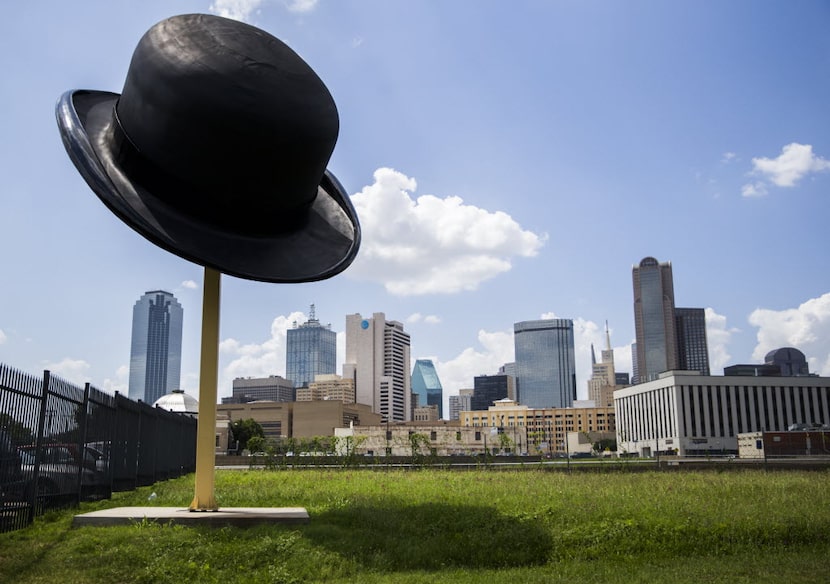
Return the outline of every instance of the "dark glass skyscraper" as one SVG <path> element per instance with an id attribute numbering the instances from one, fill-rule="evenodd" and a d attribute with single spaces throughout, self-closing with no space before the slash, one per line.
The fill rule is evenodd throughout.
<path id="1" fill-rule="evenodd" d="M 488 375 L 478 376 L 474 378 L 474 386 L 473 393 L 470 399 L 470 409 L 476 411 L 486 411 L 495 401 L 507 398 L 513 391 L 512 386 L 515 380 L 509 375 L 500 373 L 495 375 Z"/>
<path id="2" fill-rule="evenodd" d="M 442 406 L 443 398 L 443 391 L 442 386 L 432 361 L 428 359 L 418 359 L 415 363 L 411 378 L 411 392 L 418 395 L 419 405 L 436 405 L 438 409 L 439 420 L 443 418 L 443 410 Z"/>
<path id="3" fill-rule="evenodd" d="M 672 267 L 670 262 L 660 263 L 653 257 L 647 257 L 632 269 L 636 342 L 636 368 L 640 383 L 656 379 L 659 373 L 678 368 L 675 320 L 675 306 L 673 284 Z"/>
<path id="4" fill-rule="evenodd" d="M 295 388 L 306 386 L 313 381 L 316 375 L 331 374 L 336 373 L 336 333 L 330 329 L 330 325 L 322 325 L 316 318 L 314 304 L 310 308 L 309 321 L 287 331 L 286 358 L 286 378 L 292 382 Z"/>
<path id="5" fill-rule="evenodd" d="M 514 334 L 517 402 L 530 408 L 571 407 L 576 397 L 576 388 L 573 321 L 569 319 L 549 319 L 514 323 Z"/>
<path id="6" fill-rule="evenodd" d="M 706 329 L 705 310 L 701 308 L 675 308 L 675 323 L 677 343 L 678 368 L 690 371 L 697 371 L 706 376 L 710 375 L 708 348 Z"/>
<path id="7" fill-rule="evenodd" d="M 183 309 L 171 293 L 159 290 L 146 292 L 134 305 L 128 394 L 130 398 L 152 404 L 162 396 L 180 388 L 182 333 Z"/>

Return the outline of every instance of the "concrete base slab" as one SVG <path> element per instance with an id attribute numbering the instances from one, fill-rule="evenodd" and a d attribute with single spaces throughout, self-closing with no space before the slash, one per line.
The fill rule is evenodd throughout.
<path id="1" fill-rule="evenodd" d="M 220 527 L 227 526 L 246 526 L 268 524 L 304 524 L 310 521 L 306 508 L 245 508 L 239 507 L 221 508 L 217 511 L 191 511 L 187 508 L 175 507 L 121 507 L 74 515 L 72 527 L 91 526 L 107 526 L 131 524 L 145 520 L 160 523 L 172 523 L 180 525 L 203 525 Z"/>

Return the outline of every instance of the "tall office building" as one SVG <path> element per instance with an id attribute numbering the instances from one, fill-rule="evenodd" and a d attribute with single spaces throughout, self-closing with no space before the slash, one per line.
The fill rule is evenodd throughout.
<path id="1" fill-rule="evenodd" d="M 153 404 L 161 397 L 180 387 L 183 310 L 176 298 L 169 292 L 159 290 L 146 292 L 134 305 L 133 315 L 129 381 L 128 392 L 129 398 Z"/>
<path id="2" fill-rule="evenodd" d="M 449 396 L 449 411 L 451 421 L 459 420 L 460 411 L 469 411 L 472 409 L 471 400 L 474 390 L 469 388 L 460 389 L 458 395 Z"/>
<path id="3" fill-rule="evenodd" d="M 469 409 L 472 411 L 486 411 L 495 401 L 507 398 L 514 393 L 514 379 L 512 376 L 502 373 L 494 375 L 485 375 L 474 377 L 474 385 L 473 392 L 470 398 L 470 404 Z"/>
<path id="4" fill-rule="evenodd" d="M 601 361 L 597 363 L 593 345 L 591 345 L 592 373 L 591 377 L 588 381 L 588 399 L 593 401 L 596 407 L 606 407 L 613 406 L 613 392 L 616 388 L 617 377 L 615 372 L 614 355 L 610 340 L 610 333 L 606 321 L 606 349 L 601 351 Z"/>
<path id="5" fill-rule="evenodd" d="M 576 398 L 576 387 L 573 320 L 568 319 L 547 319 L 514 323 L 514 334 L 517 401 L 521 404 L 533 408 L 570 407 Z"/>
<path id="6" fill-rule="evenodd" d="M 374 313 L 371 318 L 363 318 L 360 314 L 346 315 L 346 354 L 343 366 L 343 377 L 355 380 L 356 402 L 368 405 L 386 421 L 409 421 L 411 417 L 410 337 L 404 330 L 402 323 L 395 321 L 387 321 L 383 313 Z"/>
<path id="7" fill-rule="evenodd" d="M 428 359 L 417 359 L 412 372 L 411 381 L 411 386 L 412 392 L 418 396 L 418 406 L 429 406 L 433 405 L 437 406 L 439 419 L 443 419 L 443 391 L 441 383 L 432 361 Z"/>
<path id="8" fill-rule="evenodd" d="M 645 257 L 638 266 L 632 267 L 634 302 L 636 345 L 636 367 L 639 383 L 656 379 L 659 373 L 678 368 L 674 297 L 672 267 L 670 262 L 659 263 L 654 257 Z"/>
<path id="9" fill-rule="evenodd" d="M 316 375 L 332 375 L 336 373 L 336 333 L 332 331 L 330 325 L 322 325 L 316 317 L 314 304 L 311 304 L 308 321 L 300 325 L 294 324 L 294 328 L 287 330 L 286 355 L 286 378 L 292 381 L 294 388 L 303 387 L 314 381 Z"/>
<path id="10" fill-rule="evenodd" d="M 677 365 L 680 370 L 696 371 L 705 376 L 710 375 L 708 348 L 706 329 L 705 310 L 701 308 L 675 308 L 675 323 L 677 342 Z"/>

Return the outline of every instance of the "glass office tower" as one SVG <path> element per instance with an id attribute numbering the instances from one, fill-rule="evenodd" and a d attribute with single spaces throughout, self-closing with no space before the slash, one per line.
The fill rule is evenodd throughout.
<path id="1" fill-rule="evenodd" d="M 415 363 L 411 378 L 411 392 L 418 395 L 419 405 L 436 405 L 438 408 L 438 415 L 439 419 L 443 419 L 443 410 L 442 406 L 443 398 L 443 391 L 441 383 L 432 361 L 428 359 L 418 359 Z"/>
<path id="2" fill-rule="evenodd" d="M 641 383 L 655 379 L 659 373 L 678 368 L 675 314 L 672 267 L 670 262 L 660 263 L 653 257 L 646 257 L 636 266 L 632 268 L 634 303 L 638 382 Z"/>
<path id="3" fill-rule="evenodd" d="M 134 305 L 128 394 L 131 400 L 139 400 L 152 404 L 161 397 L 180 387 L 183 309 L 173 295 L 165 291 L 147 291 Z"/>
<path id="4" fill-rule="evenodd" d="M 316 318 L 314 305 L 311 305 L 308 321 L 287 331 L 286 354 L 286 378 L 292 382 L 294 388 L 303 387 L 314 381 L 316 375 L 331 374 L 336 373 L 336 333 L 332 331 L 330 325 L 322 325 Z"/>
<path id="5" fill-rule="evenodd" d="M 677 352 L 678 365 L 681 370 L 698 371 L 701 375 L 709 376 L 710 372 L 706 329 L 705 310 L 701 308 L 675 308 L 675 325 L 678 345 Z"/>
<path id="6" fill-rule="evenodd" d="M 573 321 L 569 319 L 549 319 L 514 323 L 515 364 L 516 370 L 516 394 L 518 403 L 533 408 L 570 407 L 576 398 L 576 388 Z"/>

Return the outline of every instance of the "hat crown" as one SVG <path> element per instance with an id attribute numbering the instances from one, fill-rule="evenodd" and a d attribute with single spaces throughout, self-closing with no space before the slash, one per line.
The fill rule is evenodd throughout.
<path id="1" fill-rule="evenodd" d="M 117 123 L 143 163 L 154 169 L 146 175 L 155 177 L 154 194 L 169 205 L 222 228 L 253 233 L 267 233 L 293 228 L 313 201 L 337 139 L 339 124 L 336 106 L 327 88 L 306 62 L 281 41 L 263 31 L 240 22 L 211 15 L 195 14 L 171 17 L 153 26 L 140 40 L 132 58 L 125 84 L 116 108 Z"/>

